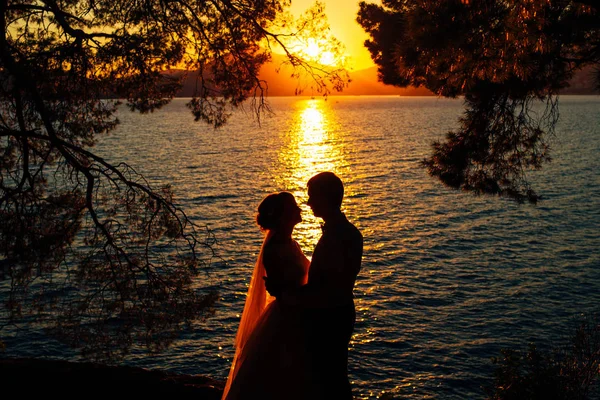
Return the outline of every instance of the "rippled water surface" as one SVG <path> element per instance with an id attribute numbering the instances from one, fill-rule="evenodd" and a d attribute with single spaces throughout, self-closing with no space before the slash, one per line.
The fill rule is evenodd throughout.
<path id="1" fill-rule="evenodd" d="M 600 297 L 600 101 L 598 97 L 561 97 L 561 117 L 554 143 L 553 162 L 531 176 L 533 185 L 546 199 L 534 207 L 492 197 L 478 197 L 447 189 L 428 176 L 418 163 L 428 154 L 432 140 L 441 139 L 446 131 L 455 127 L 462 110 L 462 101 L 430 98 L 372 97 L 332 97 L 328 100 L 301 98 L 271 98 L 274 114 L 257 124 L 248 113 L 236 112 L 228 125 L 218 131 L 193 121 L 181 98 L 159 112 L 143 117 L 123 111 L 119 130 L 101 141 L 97 149 L 112 160 L 125 160 L 156 182 L 171 182 L 182 205 L 196 220 L 212 229 L 219 241 L 217 252 L 223 258 L 214 262 L 209 276 L 201 275 L 198 284 L 219 285 L 221 296 L 215 316 L 186 333 L 168 352 L 155 356 L 135 354 L 127 361 L 138 366 L 225 378 L 233 352 L 233 341 L 247 286 L 262 237 L 254 222 L 255 207 L 268 192 L 291 190 L 302 204 L 304 222 L 298 226 L 295 236 L 309 256 L 319 236 L 319 226 L 306 204 L 305 182 L 318 171 L 329 170 L 336 172 L 346 184 L 345 212 L 366 237 L 363 267 L 356 286 L 357 324 L 350 351 L 350 372 L 357 398 L 376 398 L 386 391 L 399 398 L 465 399 L 486 397 L 481 387 L 489 382 L 493 367 L 490 359 L 504 347 L 524 347 L 530 340 L 548 344 L 571 332 L 576 316 L 597 309 Z M 43 351 L 32 343 L 16 347 L 22 354 L 43 355 Z"/>

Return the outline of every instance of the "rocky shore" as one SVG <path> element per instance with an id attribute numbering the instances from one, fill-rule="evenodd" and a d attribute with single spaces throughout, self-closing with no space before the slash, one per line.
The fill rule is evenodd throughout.
<path id="1" fill-rule="evenodd" d="M 92 363 L 84 363 L 55 360 L 0 358 L 0 380 L 3 392 L 17 394 L 21 397 L 30 395 L 57 396 L 62 399 L 92 396 L 130 396 L 153 398 L 164 396 L 172 398 L 187 396 L 196 400 L 220 400 L 223 389 L 224 382 L 197 375 L 183 375 L 126 366 L 109 366 Z"/>

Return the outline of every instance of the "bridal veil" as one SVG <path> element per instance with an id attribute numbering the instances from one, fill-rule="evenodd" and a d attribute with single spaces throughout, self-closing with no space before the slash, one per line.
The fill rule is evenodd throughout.
<path id="1" fill-rule="evenodd" d="M 251 279 L 242 315 L 235 342 L 236 350 L 222 398 L 226 398 L 232 383 L 243 360 L 243 350 L 261 315 L 269 303 L 274 300 L 274 297 L 270 296 L 266 290 L 264 277 L 266 276 L 263 260 L 265 246 L 272 237 L 272 232 L 268 229 L 259 254 L 257 259 Z"/>

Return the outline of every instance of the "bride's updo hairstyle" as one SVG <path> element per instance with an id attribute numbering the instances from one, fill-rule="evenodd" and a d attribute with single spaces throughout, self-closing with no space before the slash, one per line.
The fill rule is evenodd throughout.
<path id="1" fill-rule="evenodd" d="M 294 199 L 292 194 L 288 192 L 273 193 L 265 197 L 258 207 L 258 213 L 256 219 L 258 225 L 265 230 L 270 230 L 276 228 L 279 224 L 285 208 L 285 203 L 291 199 Z"/>

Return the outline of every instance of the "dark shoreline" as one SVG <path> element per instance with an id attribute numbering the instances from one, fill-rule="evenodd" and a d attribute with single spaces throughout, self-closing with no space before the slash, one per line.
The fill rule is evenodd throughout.
<path id="1" fill-rule="evenodd" d="M 21 358 L 0 358 L 0 377 L 3 393 L 18 393 L 19 397 L 26 395 L 60 396 L 61 399 L 88 395 L 108 396 L 123 395 L 148 396 L 153 399 L 156 395 L 165 395 L 171 397 L 192 395 L 195 400 L 220 400 L 224 386 L 224 382 L 199 375 L 186 375 L 170 373 L 158 370 L 149 370 L 141 368 L 125 366 L 110 366 L 87 362 L 72 362 L 61 360 L 56 360 Z"/>

